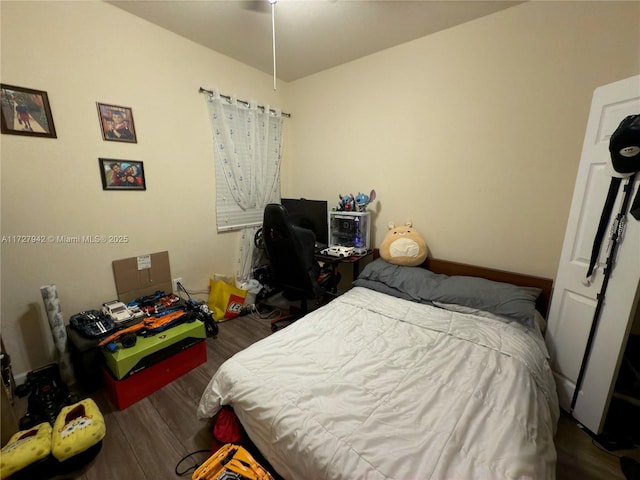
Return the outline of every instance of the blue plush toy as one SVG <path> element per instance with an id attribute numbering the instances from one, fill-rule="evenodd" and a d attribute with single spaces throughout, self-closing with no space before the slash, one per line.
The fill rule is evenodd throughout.
<path id="1" fill-rule="evenodd" d="M 339 211 L 354 211 L 355 209 L 355 202 L 354 197 L 352 194 L 346 195 L 343 196 L 339 194 L 339 198 L 340 200 L 338 208 Z"/>
<path id="2" fill-rule="evenodd" d="M 361 212 L 365 212 L 368 204 L 373 201 L 376 197 L 376 193 L 374 189 L 372 189 L 369 195 L 364 194 L 360 193 L 354 197 L 356 211 Z"/>

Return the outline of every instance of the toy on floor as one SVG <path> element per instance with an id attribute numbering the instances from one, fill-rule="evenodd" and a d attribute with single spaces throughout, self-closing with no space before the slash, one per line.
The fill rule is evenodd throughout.
<path id="1" fill-rule="evenodd" d="M 75 404 L 63 408 L 54 423 L 51 448 L 52 454 L 57 460 L 63 462 L 83 452 L 103 439 L 106 433 L 106 428 L 104 420 L 96 404 L 90 397 Z"/>
<path id="2" fill-rule="evenodd" d="M 49 458 L 51 451 L 52 426 L 45 422 L 27 430 L 19 431 L 10 438 L 7 444 L 0 452 L 0 478 L 5 479 L 28 466 Z M 46 468 L 43 464 L 41 468 Z"/>
<path id="3" fill-rule="evenodd" d="M 241 446 L 232 444 L 226 444 L 207 459 L 192 475 L 192 480 L 242 479 L 251 480 L 273 480 L 272 475 L 259 464 L 250 454 L 246 449 Z"/>
<path id="4" fill-rule="evenodd" d="M 27 374 L 25 383 L 16 388 L 16 396 L 23 397 L 29 394 L 27 412 L 20 420 L 19 425 L 21 430 L 26 430 L 43 422 L 53 423 L 62 408 L 67 405 L 74 403 L 77 399 L 71 394 L 67 386 L 62 380 L 58 364 L 54 363 L 32 371 Z"/>
<path id="5" fill-rule="evenodd" d="M 104 419 L 98 407 L 90 397 L 79 402 L 62 408 L 53 425 L 44 422 L 32 428 L 18 432 L 12 436 L 0 453 L 0 475 L 3 480 L 10 476 L 12 480 L 27 480 L 51 478 L 77 469 L 83 466 L 99 452 L 106 430 Z"/>

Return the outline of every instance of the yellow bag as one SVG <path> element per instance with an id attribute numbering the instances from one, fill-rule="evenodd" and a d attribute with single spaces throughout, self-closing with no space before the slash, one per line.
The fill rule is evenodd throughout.
<path id="1" fill-rule="evenodd" d="M 247 291 L 228 284 L 225 281 L 210 279 L 210 291 L 208 301 L 208 307 L 213 313 L 214 320 L 220 322 L 237 317 L 240 313 L 246 297 Z"/>

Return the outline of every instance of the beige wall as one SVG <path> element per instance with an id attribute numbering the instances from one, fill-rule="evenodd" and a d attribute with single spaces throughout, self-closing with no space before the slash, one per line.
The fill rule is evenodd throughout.
<path id="1" fill-rule="evenodd" d="M 141 20 L 103 2 L 4 2 L 0 2 L 2 18 L 1 57 L 3 83 L 48 91 L 58 137 L 54 139 L 2 135 L 2 235 L 32 234 L 53 235 L 129 235 L 127 244 L 2 244 L 2 334 L 18 374 L 51 361 L 52 342 L 38 287 L 51 283 L 57 285 L 65 317 L 116 298 L 111 260 L 168 250 L 173 274 L 192 290 L 204 290 L 214 272 L 232 274 L 236 269 L 237 233 L 216 234 L 213 151 L 205 98 L 197 89 L 217 87 L 223 92 L 276 105 L 288 111 L 280 89 L 274 94 L 271 77 Z M 148 190 L 120 192 L 102 190 L 97 158 L 143 160 Z M 102 141 L 95 102 L 129 106 L 132 110 L 139 141 L 137 145 Z"/>
<path id="2" fill-rule="evenodd" d="M 111 6 L 94 2 L 1 2 L 1 82 L 48 91 L 59 137 L 55 140 L 1 135 L 2 234 L 91 235 L 127 234 L 130 240 L 125 245 L 2 245 L 2 334 L 18 374 L 51 361 L 52 346 L 39 292 L 41 284 L 56 283 L 66 317 L 115 297 L 111 260 L 168 249 L 173 275 L 182 277 L 187 288 L 204 289 L 210 274 L 234 272 L 238 235 L 215 233 L 212 149 L 204 99 L 197 91 L 201 85 L 278 106 L 294 114 L 286 123 L 282 195 L 338 200 L 338 193 L 377 190 L 374 244 L 378 244 L 389 221 L 403 222 L 409 217 L 424 235 L 435 256 L 547 276 L 555 275 L 592 93 L 596 87 L 640 72 L 639 3 L 528 3 L 288 84 L 279 81 L 277 93 L 272 91 L 270 77 L 142 21 Z M 143 160 L 148 184 L 147 192 L 102 192 L 97 157 Z M 96 101 L 133 107 L 138 145 L 102 141 L 95 106 Z"/>
<path id="3" fill-rule="evenodd" d="M 296 115 L 292 124 L 291 177 L 295 182 L 282 187 L 296 195 L 337 200 L 339 194 L 377 191 L 374 244 L 379 245 L 389 222 L 402 223 L 408 218 L 423 235 L 435 257 L 554 277 L 557 267 L 592 95 L 595 87 L 640 73 L 640 2 L 529 2 L 292 83 L 287 93 Z"/>

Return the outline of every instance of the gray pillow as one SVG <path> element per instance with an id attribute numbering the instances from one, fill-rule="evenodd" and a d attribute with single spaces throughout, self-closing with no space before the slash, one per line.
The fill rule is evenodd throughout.
<path id="1" fill-rule="evenodd" d="M 460 305 L 486 311 L 498 315 L 509 317 L 529 327 L 534 327 L 535 302 L 542 290 L 534 287 L 521 287 L 506 283 L 493 281 L 477 277 L 461 276 L 449 276 L 442 274 L 437 274 L 423 268 L 394 265 L 378 258 L 366 266 L 353 285 L 362 286 L 421 303 L 439 302 Z"/>
<path id="2" fill-rule="evenodd" d="M 392 296 L 415 302 L 422 303 L 431 303 L 429 302 L 425 302 L 413 296 L 407 292 L 398 289 L 383 282 L 375 280 L 371 280 L 362 278 L 358 278 L 353 284 L 356 286 L 364 287 L 373 290 Z"/>

